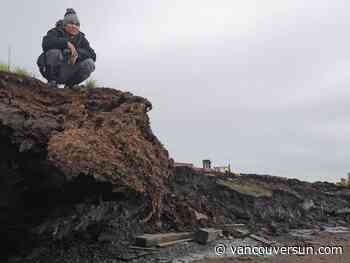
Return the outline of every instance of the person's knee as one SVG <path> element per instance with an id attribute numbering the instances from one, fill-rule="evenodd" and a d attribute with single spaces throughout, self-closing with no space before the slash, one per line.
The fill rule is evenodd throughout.
<path id="1" fill-rule="evenodd" d="M 91 74 L 95 69 L 95 64 L 93 60 L 91 59 L 87 59 L 83 61 L 82 60 L 80 67 L 81 65 L 82 72 L 86 74 Z"/>
<path id="2" fill-rule="evenodd" d="M 91 59 L 85 59 L 85 60 L 77 64 L 76 65 L 77 68 L 76 69 L 73 77 L 68 80 L 70 81 L 68 81 L 70 85 L 75 85 L 80 83 L 84 81 L 89 78 L 91 74 L 95 69 L 95 64 L 93 60 Z"/>
<path id="3" fill-rule="evenodd" d="M 46 63 L 50 65 L 52 65 L 56 64 L 61 61 L 62 61 L 63 58 L 62 51 L 58 49 L 52 49 L 50 50 L 49 50 L 45 53 L 46 57 Z"/>

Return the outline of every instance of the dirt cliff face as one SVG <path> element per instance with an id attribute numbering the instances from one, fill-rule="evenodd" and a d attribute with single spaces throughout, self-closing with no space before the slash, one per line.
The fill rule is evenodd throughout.
<path id="1" fill-rule="evenodd" d="M 158 221 L 159 215 L 161 196 L 165 189 L 164 180 L 171 174 L 168 152 L 154 135 L 151 130 L 147 112 L 153 107 L 147 99 L 135 96 L 130 93 L 108 88 L 85 89 L 83 88 L 74 90 L 57 88 L 51 89 L 38 80 L 0 71 L 0 206 L 1 232 L 15 240 L 16 234 L 27 227 L 28 222 L 35 224 L 45 217 L 50 209 L 56 205 L 56 201 L 68 202 L 99 194 L 101 199 L 124 195 L 138 197 L 143 205 L 143 221 Z"/>
<path id="2" fill-rule="evenodd" d="M 174 175 L 169 178 L 169 185 L 170 193 L 164 195 L 164 209 L 162 213 L 162 221 L 167 223 L 167 227 L 182 230 L 190 230 L 201 224 L 213 226 L 235 223 L 243 223 L 258 231 L 264 229 L 266 233 L 278 235 L 285 233 L 294 228 L 316 228 L 328 225 L 350 225 L 350 189 L 323 182 L 313 183 L 304 182 L 297 180 L 264 175 L 258 175 L 250 174 L 239 176 L 222 175 L 199 172 L 186 167 L 176 167 Z"/>

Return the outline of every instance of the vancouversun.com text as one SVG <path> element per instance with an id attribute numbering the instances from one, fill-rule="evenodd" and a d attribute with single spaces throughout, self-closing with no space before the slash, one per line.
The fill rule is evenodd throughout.
<path id="1" fill-rule="evenodd" d="M 310 246 L 274 246 L 270 247 L 258 246 L 232 246 L 225 244 L 217 244 L 214 249 L 215 249 L 215 256 L 246 256 L 250 255 L 259 256 L 289 255 L 313 255 L 317 256 L 326 255 L 342 255 L 344 250 L 342 246 L 324 246 L 317 248 Z"/>

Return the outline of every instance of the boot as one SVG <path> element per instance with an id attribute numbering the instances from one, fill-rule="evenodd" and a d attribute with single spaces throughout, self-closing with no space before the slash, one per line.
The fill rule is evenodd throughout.
<path id="1" fill-rule="evenodd" d="M 51 88 L 58 88 L 58 85 L 56 81 L 55 80 L 52 80 L 48 81 L 48 86 Z"/>

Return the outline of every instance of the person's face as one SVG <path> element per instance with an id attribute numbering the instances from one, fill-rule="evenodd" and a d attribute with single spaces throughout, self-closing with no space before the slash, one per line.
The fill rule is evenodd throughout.
<path id="1" fill-rule="evenodd" d="M 78 24 L 76 24 L 70 23 L 65 26 L 65 31 L 71 35 L 77 35 L 79 33 L 80 29 L 80 25 Z"/>

